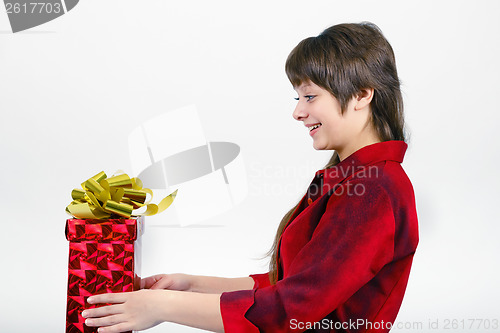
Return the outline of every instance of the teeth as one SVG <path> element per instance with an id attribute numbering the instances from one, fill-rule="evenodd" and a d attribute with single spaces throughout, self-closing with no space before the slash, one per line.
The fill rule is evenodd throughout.
<path id="1" fill-rule="evenodd" d="M 318 124 L 308 127 L 310 131 L 314 130 L 314 129 L 319 127 L 321 124 Z"/>

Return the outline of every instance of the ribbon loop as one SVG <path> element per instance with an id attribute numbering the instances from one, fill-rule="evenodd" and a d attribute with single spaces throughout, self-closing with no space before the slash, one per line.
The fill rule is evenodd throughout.
<path id="1" fill-rule="evenodd" d="M 158 205 L 150 203 L 154 194 L 151 189 L 143 188 L 142 181 L 138 178 L 130 178 L 126 173 L 115 175 L 110 178 L 102 171 L 81 184 L 82 189 L 74 189 L 71 194 L 73 200 L 66 208 L 66 212 L 76 218 L 93 219 L 126 218 L 141 216 L 151 216 L 162 212 L 170 206 L 175 198 L 177 191 L 176 190 L 160 201 Z M 138 213 L 134 214 L 134 210 L 146 206 L 146 210 L 142 213 Z M 148 193 L 150 197 L 147 201 Z"/>

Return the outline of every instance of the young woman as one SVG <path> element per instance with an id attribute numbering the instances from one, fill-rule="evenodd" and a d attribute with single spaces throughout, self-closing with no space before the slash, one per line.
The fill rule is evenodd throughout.
<path id="1" fill-rule="evenodd" d="M 143 290 L 129 293 L 94 295 L 87 300 L 90 304 L 109 303 L 113 305 L 83 311 L 87 326 L 99 326 L 99 332 L 117 332 L 147 329 L 165 320 L 217 332 L 356 332 L 389 332 L 398 313 L 406 287 L 413 257 L 418 241 L 417 215 L 412 185 L 401 166 L 406 149 L 402 99 L 393 50 L 376 25 L 364 22 L 359 24 L 341 24 L 330 27 L 319 35 L 302 40 L 291 52 L 286 63 L 286 72 L 298 95 L 294 118 L 305 125 L 317 150 L 333 150 L 333 156 L 323 170 L 317 171 L 306 193 L 299 203 L 286 214 L 280 224 L 273 246 L 269 273 L 239 278 L 224 278 L 175 274 L 159 275 L 143 279 Z"/>

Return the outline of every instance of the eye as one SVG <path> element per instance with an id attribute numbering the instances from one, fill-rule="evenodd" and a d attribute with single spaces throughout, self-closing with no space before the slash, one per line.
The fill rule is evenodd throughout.
<path id="1" fill-rule="evenodd" d="M 315 97 L 317 96 L 313 95 L 305 95 L 304 97 L 308 103 L 310 101 Z M 297 98 L 293 98 L 298 101 L 299 99 L 299 97 L 295 97 Z"/>

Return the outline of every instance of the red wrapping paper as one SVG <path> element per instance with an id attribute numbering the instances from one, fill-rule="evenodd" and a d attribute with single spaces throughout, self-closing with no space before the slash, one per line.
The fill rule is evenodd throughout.
<path id="1" fill-rule="evenodd" d="M 68 219 L 66 225 L 66 237 L 69 242 L 68 286 L 67 303 L 66 333 L 92 333 L 97 332 L 97 327 L 87 327 L 84 323 L 85 319 L 80 315 L 84 309 L 96 307 L 87 303 L 87 298 L 92 295 L 106 293 L 127 292 L 138 290 L 140 286 L 140 258 L 141 246 L 140 237 L 143 231 L 143 218 L 135 219 L 110 219 L 106 220 L 90 219 Z"/>

